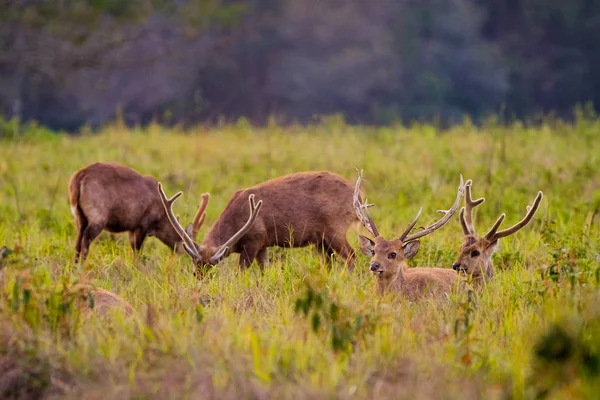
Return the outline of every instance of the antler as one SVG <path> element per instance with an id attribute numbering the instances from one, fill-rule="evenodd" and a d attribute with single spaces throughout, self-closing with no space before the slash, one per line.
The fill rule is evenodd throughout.
<path id="1" fill-rule="evenodd" d="M 471 191 L 472 180 L 470 179 L 466 182 L 465 187 L 466 191 L 465 196 L 465 207 L 462 207 L 460 212 L 459 217 L 463 231 L 465 235 L 476 235 L 472 217 L 473 208 L 481 204 L 485 201 L 485 198 L 480 198 L 476 200 L 472 200 Z"/>
<path id="2" fill-rule="evenodd" d="M 375 224 L 367 208 L 375 204 L 367 204 L 366 199 L 364 204 L 361 204 L 359 197 L 360 190 L 360 186 L 362 179 L 362 170 L 358 171 L 358 176 L 355 187 L 353 198 L 353 202 L 356 212 L 357 216 L 364 227 L 372 234 L 374 238 L 380 236 Z"/>
<path id="3" fill-rule="evenodd" d="M 206 216 L 205 212 L 209 201 L 210 195 L 209 193 L 205 193 L 201 195 L 202 201 L 194 218 L 192 223 L 188 225 L 186 232 L 195 242 L 197 239 L 197 235 L 204 221 Z"/>
<path id="4" fill-rule="evenodd" d="M 421 208 L 416 217 L 399 238 L 403 243 L 411 241 L 427 235 L 444 226 L 451 218 L 458 208 L 465 189 L 462 174 L 460 176 L 460 182 L 457 195 L 455 202 L 452 207 L 448 210 L 439 210 L 437 211 L 446 214 L 439 220 L 421 231 L 409 236 L 407 236 L 410 231 L 416 224 L 419 217 L 421 213 Z"/>
<path id="5" fill-rule="evenodd" d="M 492 242 L 504 237 L 508 236 L 516 232 L 521 229 L 529 223 L 538 209 L 540 204 L 543 197 L 543 192 L 539 191 L 534 201 L 532 206 L 527 206 L 526 208 L 527 212 L 524 218 L 516 224 L 511 227 L 501 231 L 497 232 L 498 229 L 505 218 L 505 214 L 503 213 L 494 224 L 492 227 L 484 237 L 489 241 Z"/>
<path id="6" fill-rule="evenodd" d="M 162 186 L 162 182 L 158 182 L 158 189 L 160 197 L 168 218 L 171 224 L 183 242 L 183 246 L 185 250 L 195 262 L 199 262 L 201 260 L 201 256 L 198 252 L 194 243 L 180 224 L 172 209 L 173 203 L 184 193 L 180 191 L 170 198 L 167 198 Z"/>
<path id="7" fill-rule="evenodd" d="M 250 229 L 256 218 L 262 205 L 263 201 L 261 199 L 255 204 L 255 195 L 250 193 L 249 198 L 250 215 L 245 225 L 224 244 L 223 244 L 211 258 L 210 260 L 213 265 L 218 263 L 224 256 L 228 252 L 230 247 L 234 245 L 241 237 L 247 233 Z"/>

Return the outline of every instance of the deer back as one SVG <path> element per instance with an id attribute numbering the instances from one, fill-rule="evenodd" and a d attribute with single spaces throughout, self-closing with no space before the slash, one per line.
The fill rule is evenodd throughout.
<path id="1" fill-rule="evenodd" d="M 412 299 L 416 299 L 420 297 L 429 295 L 438 296 L 446 294 L 451 292 L 458 279 L 458 275 L 455 270 L 444 268 L 420 268 L 406 268 L 404 271 L 404 281 L 402 286 L 403 294 Z"/>
<path id="2" fill-rule="evenodd" d="M 238 243 L 237 247 L 243 246 L 247 240 L 260 240 L 264 246 L 278 245 L 283 246 L 299 247 L 322 240 L 323 236 L 334 235 L 345 235 L 351 223 L 358 221 L 352 205 L 353 186 L 351 182 L 334 173 L 323 171 L 309 171 L 296 173 L 275 178 L 243 190 L 237 191 L 232 197 L 218 220 L 206 236 L 203 245 L 208 246 L 218 246 L 239 229 L 248 218 L 249 212 L 246 199 L 251 194 L 264 201 L 261 213 L 252 227 Z"/>

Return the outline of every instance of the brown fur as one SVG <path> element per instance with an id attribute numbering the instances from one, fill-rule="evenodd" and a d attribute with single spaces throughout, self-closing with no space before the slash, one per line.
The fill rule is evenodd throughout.
<path id="1" fill-rule="evenodd" d="M 166 245 L 180 252 L 181 240 L 168 220 L 156 189 L 158 180 L 150 176 L 143 176 L 131 168 L 115 163 L 94 163 L 73 174 L 69 182 L 69 200 L 78 230 L 75 261 L 86 259 L 91 242 L 104 230 L 111 232 L 128 232 L 131 245 L 136 253 L 140 250 L 144 241 L 147 236 L 154 236 Z"/>
<path id="2" fill-rule="evenodd" d="M 77 296 L 75 299 L 75 303 L 79 309 L 90 311 L 94 311 L 99 314 L 105 314 L 112 308 L 122 308 L 128 316 L 134 313 L 133 309 L 129 303 L 119 296 L 111 292 L 101 288 L 97 288 L 87 284 L 76 284 L 68 289 L 69 294 Z M 93 300 L 89 300 L 91 296 Z"/>
<path id="3" fill-rule="evenodd" d="M 480 284 L 493 278 L 494 274 L 494 269 L 492 257 L 498 246 L 498 240 L 491 242 L 484 238 L 478 239 L 471 235 L 466 235 L 460 248 L 459 253 L 453 265 L 453 269 L 461 271 L 472 278 L 475 284 Z"/>
<path id="4" fill-rule="evenodd" d="M 370 262 L 370 268 L 376 279 L 376 290 L 379 295 L 396 292 L 411 300 L 417 300 L 425 296 L 439 297 L 449 294 L 457 282 L 458 274 L 453 269 L 437 268 L 408 268 L 404 259 L 410 259 L 417 253 L 420 246 L 420 241 L 414 240 L 402 245 L 402 241 L 398 239 L 389 241 L 379 236 L 372 240 L 364 236 L 359 236 L 361 249 L 364 254 L 372 256 Z"/>
<path id="5" fill-rule="evenodd" d="M 310 171 L 295 173 L 275 178 L 245 189 L 237 191 L 229 201 L 223 212 L 206 236 L 202 245 L 196 245 L 206 264 L 215 251 L 240 229 L 246 222 L 249 216 L 248 195 L 255 194 L 256 200 L 263 200 L 263 206 L 250 230 L 231 248 L 229 253 L 240 253 L 239 263 L 240 267 L 248 267 L 256 259 L 262 269 L 267 260 L 267 248 L 274 246 L 295 248 L 315 245 L 320 253 L 323 248 L 328 261 L 335 252 L 343 258 L 350 269 L 354 266 L 355 252 L 347 240 L 347 232 L 351 224 L 359 221 L 352 206 L 353 187 L 351 182 L 336 174 L 326 171 Z"/>

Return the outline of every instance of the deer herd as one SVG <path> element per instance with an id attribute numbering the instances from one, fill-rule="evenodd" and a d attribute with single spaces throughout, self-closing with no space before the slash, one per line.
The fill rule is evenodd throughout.
<path id="1" fill-rule="evenodd" d="M 349 270 L 354 270 L 355 252 L 346 237 L 351 225 L 361 223 L 373 238 L 359 235 L 359 245 L 363 254 L 370 257 L 369 269 L 374 276 L 377 294 L 396 293 L 414 301 L 422 297 L 446 296 L 456 287 L 469 281 L 478 287 L 495 276 L 492 258 L 501 238 L 514 234 L 529 223 L 540 206 L 543 195 L 540 190 L 531 206 L 527 206 L 525 217 L 512 227 L 498 231 L 506 215 L 501 215 L 486 234 L 478 238 L 473 223 L 473 209 L 484 202 L 484 198 L 473 200 L 471 196 L 472 180 L 464 182 L 461 174 L 455 201 L 448 210 L 438 210 L 444 215 L 433 224 L 413 232 L 421 215 L 422 207 L 414 219 L 399 236 L 386 240 L 379 232 L 369 212 L 370 204 L 363 203 L 361 187 L 363 176 L 360 170 L 355 184 L 334 173 L 326 171 L 299 172 L 275 178 L 235 192 L 219 217 L 200 243 L 197 238 L 205 218 L 210 194 L 201 194 L 201 202 L 192 222 L 184 229 L 173 209 L 174 203 L 183 193 L 179 192 L 168 198 L 161 183 L 151 176 L 143 176 L 131 168 L 116 163 L 95 163 L 76 172 L 69 181 L 69 201 L 78 231 L 75 249 L 75 261 L 84 261 L 88 255 L 91 243 L 104 230 L 111 232 L 128 232 L 131 246 L 135 253 L 139 252 L 147 236 L 154 236 L 176 253 L 189 255 L 195 266 L 195 274 L 218 264 L 232 253 L 239 253 L 239 268 L 249 268 L 255 260 L 262 271 L 267 261 L 267 249 L 272 246 L 295 248 L 313 245 L 329 267 L 334 253 L 341 257 Z M 459 213 L 464 239 L 452 268 L 408 267 L 405 261 L 416 255 L 420 247 L 419 239 L 445 226 L 460 207 L 464 195 L 464 204 Z"/>

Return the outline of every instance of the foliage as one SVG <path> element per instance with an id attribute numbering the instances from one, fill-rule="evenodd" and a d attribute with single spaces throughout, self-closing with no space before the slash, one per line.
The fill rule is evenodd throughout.
<path id="1" fill-rule="evenodd" d="M 451 398 L 599 398 L 597 372 L 600 337 L 600 216 L 597 211 L 600 188 L 600 119 L 582 111 L 573 124 L 552 117 L 533 126 L 519 121 L 505 126 L 490 118 L 481 126 L 466 122 L 443 131 L 430 124 L 376 127 L 348 125 L 342 116 L 323 118 L 310 125 L 255 127 L 246 120 L 211 128 L 199 127 L 184 131 L 155 124 L 130 130 L 119 122 L 94 133 L 86 128 L 80 136 L 61 135 L 34 124 L 4 121 L 0 145 L 0 245 L 12 250 L 1 260 L 0 309 L 0 373 L 0 390 L 6 387 L 46 398 L 233 398 Z M 185 192 L 175 206 L 183 224 L 192 218 L 202 192 L 212 193 L 203 232 L 215 222 L 235 190 L 294 171 L 328 169 L 354 181 L 357 168 L 364 169 L 366 197 L 377 205 L 370 210 L 384 236 L 401 232 L 422 205 L 421 224 L 428 224 L 453 201 L 459 173 L 473 181 L 474 195 L 487 198 L 475 215 L 475 226 L 488 227 L 504 212 L 507 226 L 519 220 L 539 189 L 545 198 L 533 221 L 516 235 L 501 240 L 495 257 L 496 275 L 481 291 L 453 293 L 450 298 L 412 303 L 394 295 L 377 298 L 366 255 L 358 254 L 355 272 L 344 271 L 340 259 L 328 270 L 315 249 L 270 249 L 268 267 L 238 271 L 236 254 L 198 278 L 192 275 L 188 257 L 174 255 L 153 237 L 148 239 L 139 258 L 133 257 L 126 235 L 103 233 L 93 245 L 86 265 L 73 265 L 75 227 L 66 196 L 68 179 L 75 170 L 95 161 L 117 161 L 159 178 L 168 193 Z M 119 294 L 135 309 L 134 315 L 77 313 L 64 289 L 75 282 L 86 282 Z M 451 267 L 463 237 L 457 215 L 448 225 L 426 238 L 409 266 Z M 358 250 L 356 232 L 350 232 L 349 241 Z M 308 312 L 295 313 L 297 303 Z M 362 317 L 361 330 L 355 324 Z"/>
<path id="2" fill-rule="evenodd" d="M 295 306 L 295 312 L 304 316 L 310 321 L 313 332 L 318 333 L 321 327 L 327 331 L 332 349 L 336 352 L 346 352 L 351 351 L 354 345 L 367 334 L 372 330 L 374 326 L 373 317 L 353 313 L 345 307 L 339 305 L 328 297 L 327 294 L 315 291 L 311 285 L 307 285 L 306 294 L 296 299 Z"/>
<path id="3" fill-rule="evenodd" d="M 495 113 L 508 122 L 513 118 L 534 118 L 547 113 L 571 117 L 575 104 L 600 104 L 600 74 L 596 67 L 600 62 L 600 2 L 585 0 L 515 0 L 508 3 L 477 0 L 431 0 L 418 2 L 383 0 L 341 3 L 336 0 L 129 0 L 62 0 L 58 6 L 54 0 L 3 0 L 0 18 L 0 114 L 38 121 L 53 128 L 74 131 L 86 124 L 98 126 L 113 120 L 120 106 L 129 125 L 159 120 L 169 124 L 234 120 L 244 117 L 265 125 L 271 115 L 279 121 L 310 121 L 317 115 L 343 114 L 348 121 L 380 124 L 419 120 L 459 121 L 467 116 L 476 123 Z"/>

